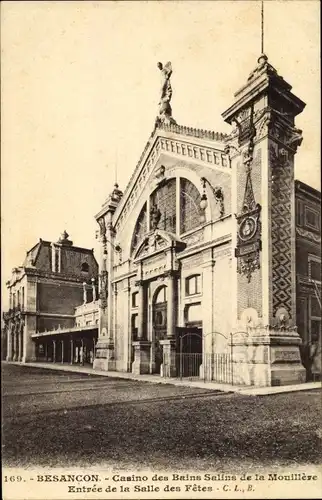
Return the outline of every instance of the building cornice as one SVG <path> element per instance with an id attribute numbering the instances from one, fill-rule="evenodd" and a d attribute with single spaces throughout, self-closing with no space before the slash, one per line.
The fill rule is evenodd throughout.
<path id="1" fill-rule="evenodd" d="M 315 202 L 320 203 L 321 201 L 321 192 L 318 190 L 301 181 L 297 180 L 295 180 L 295 189 L 296 195 L 301 195 L 305 197 L 306 198 L 310 197 L 312 201 L 312 198 Z"/>
<path id="2" fill-rule="evenodd" d="M 185 258 L 200 252 L 207 249 L 220 246 L 230 242 L 231 240 L 231 233 L 222 236 L 214 239 L 210 241 L 204 242 L 191 248 L 186 249 L 181 252 L 176 256 L 178 260 L 181 260 Z"/>
<path id="3" fill-rule="evenodd" d="M 298 227 L 296 227 L 296 235 L 301 238 L 305 239 L 305 241 L 316 245 L 320 245 L 321 243 L 321 235 L 305 229 Z"/>

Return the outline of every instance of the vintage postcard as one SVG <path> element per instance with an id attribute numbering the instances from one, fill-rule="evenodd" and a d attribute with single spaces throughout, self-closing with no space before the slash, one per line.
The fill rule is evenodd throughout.
<path id="1" fill-rule="evenodd" d="M 218 0 L 214 1 L 4 1 L 1 6 L 2 84 L 2 307 L 1 322 L 2 368 L 2 485 L 4 500 L 145 499 L 227 499 L 319 498 L 322 490 L 321 348 L 320 37 L 318 0 Z"/>

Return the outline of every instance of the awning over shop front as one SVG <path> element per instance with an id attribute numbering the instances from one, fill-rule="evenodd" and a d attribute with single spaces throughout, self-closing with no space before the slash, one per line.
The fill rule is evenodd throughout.
<path id="1" fill-rule="evenodd" d="M 55 336 L 71 334 L 81 334 L 85 332 L 89 332 L 90 331 L 94 333 L 98 333 L 98 325 L 83 325 L 85 326 L 80 326 L 61 329 L 49 330 L 51 331 L 38 332 L 31 335 L 32 339 L 37 339 Z"/>

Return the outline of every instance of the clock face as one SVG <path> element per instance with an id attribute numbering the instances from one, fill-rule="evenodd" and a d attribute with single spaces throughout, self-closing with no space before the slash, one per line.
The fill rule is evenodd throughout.
<path id="1" fill-rule="evenodd" d="M 256 232 L 257 226 L 256 220 L 252 217 L 246 217 L 242 222 L 239 229 L 239 235 L 240 239 L 244 241 L 249 239 L 253 237 L 254 236 Z"/>

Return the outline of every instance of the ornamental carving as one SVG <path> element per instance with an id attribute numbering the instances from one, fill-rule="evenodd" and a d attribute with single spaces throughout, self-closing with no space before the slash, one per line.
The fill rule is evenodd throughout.
<path id="1" fill-rule="evenodd" d="M 172 96 L 172 90 L 170 78 L 172 74 L 172 67 L 171 62 L 167 62 L 164 66 L 160 61 L 157 65 L 161 73 L 161 88 L 159 106 L 158 116 L 156 117 L 155 126 L 156 127 L 163 123 L 170 124 L 176 124 L 176 122 L 172 116 L 172 109 L 170 103 Z"/>
<path id="2" fill-rule="evenodd" d="M 250 282 L 252 275 L 256 269 L 260 269 L 261 234 L 261 223 L 260 218 L 261 206 L 255 200 L 251 175 L 251 168 L 253 160 L 253 150 L 254 146 L 253 141 L 255 136 L 252 135 L 247 146 L 243 150 L 242 156 L 246 171 L 246 179 L 244 195 L 241 213 L 236 215 L 238 229 L 237 236 L 237 245 L 235 251 L 235 256 L 237 259 L 237 270 L 239 274 L 246 276 L 248 282 Z"/>
<path id="3" fill-rule="evenodd" d="M 240 147 L 246 144 L 253 145 L 253 141 L 256 135 L 256 129 L 254 125 L 254 103 L 252 106 L 246 110 L 241 111 L 239 115 L 232 120 L 232 123 L 235 123 L 238 131 L 238 143 Z"/>
<path id="4" fill-rule="evenodd" d="M 104 217 L 102 217 L 98 219 L 98 223 L 100 228 L 100 236 L 102 240 L 102 241 L 106 243 L 106 226 Z"/>
<path id="5" fill-rule="evenodd" d="M 161 212 L 157 206 L 153 204 L 150 210 L 150 222 L 151 228 L 152 230 L 156 230 L 160 221 L 161 217 Z"/>
<path id="6" fill-rule="evenodd" d="M 104 270 L 100 273 L 99 277 L 100 281 L 100 291 L 99 295 L 100 301 L 100 305 L 103 309 L 107 307 L 108 287 L 108 272 Z"/>

